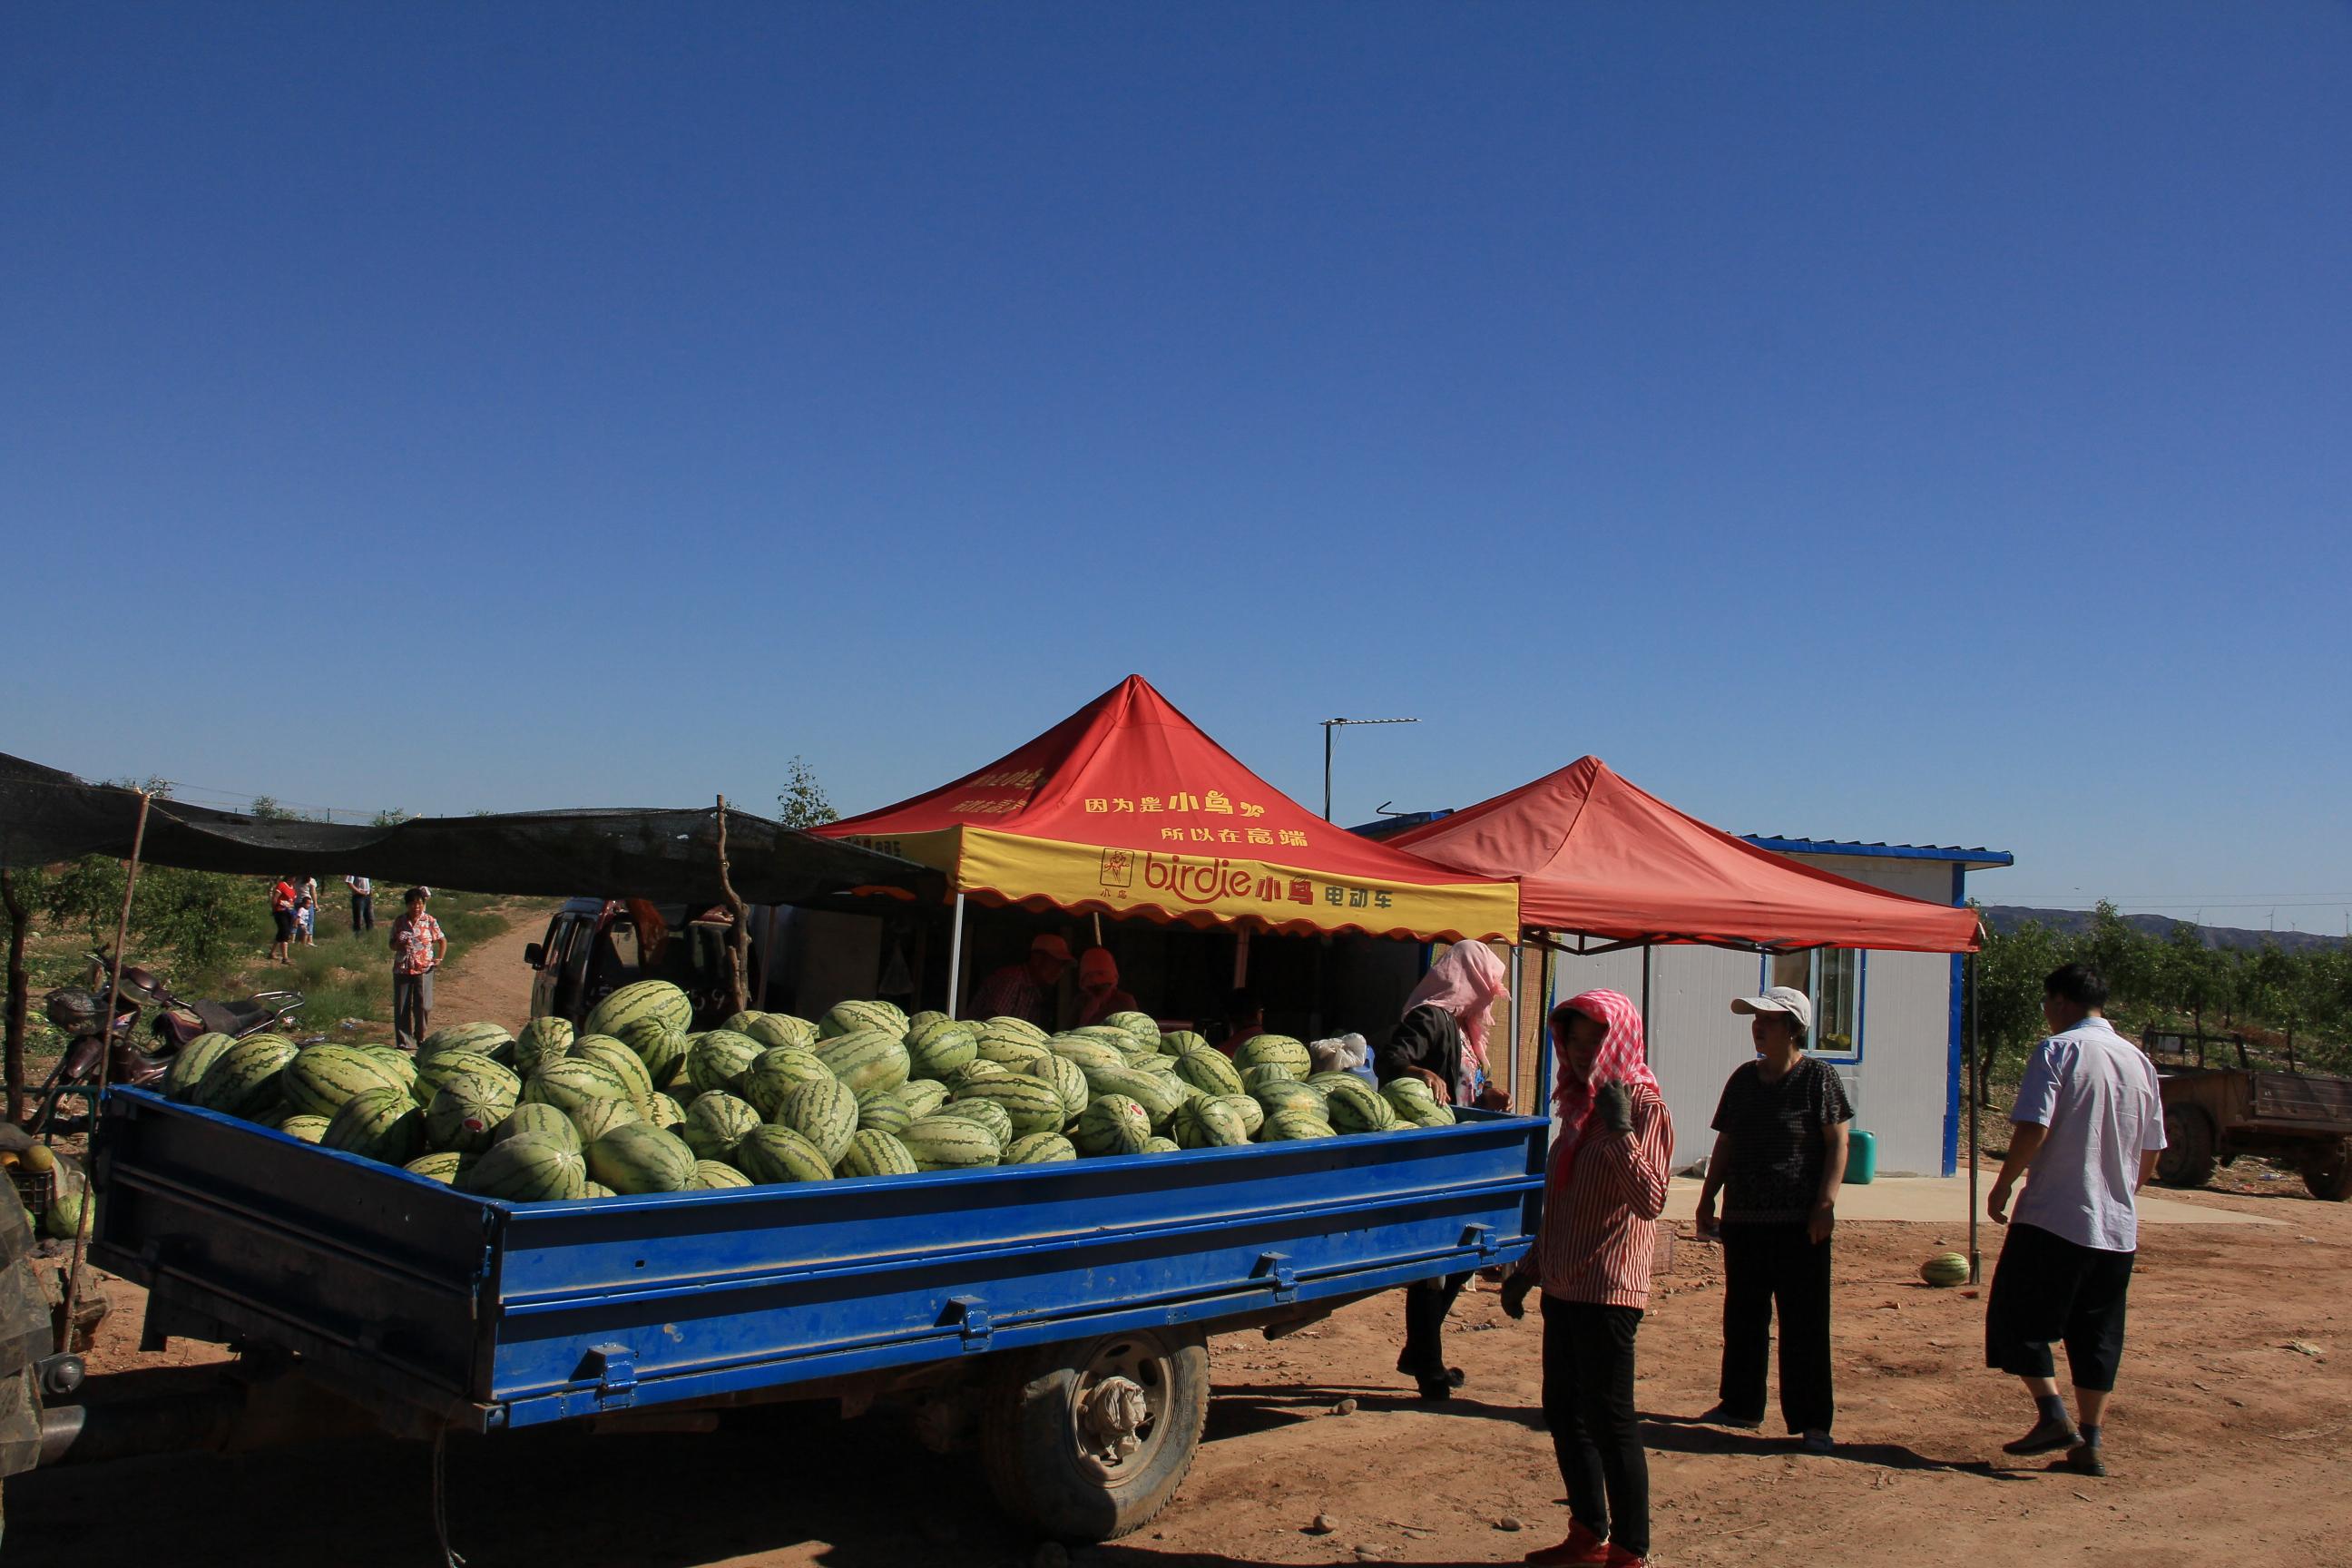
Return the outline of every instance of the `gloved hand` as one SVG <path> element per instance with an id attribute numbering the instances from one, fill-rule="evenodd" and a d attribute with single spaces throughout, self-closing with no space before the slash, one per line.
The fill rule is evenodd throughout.
<path id="1" fill-rule="evenodd" d="M 1630 1086 L 1622 1081 L 1613 1081 L 1604 1085 L 1595 1092 L 1592 1113 L 1603 1127 L 1617 1132 L 1631 1131 L 1633 1097 Z"/>
<path id="2" fill-rule="evenodd" d="M 1506 1279 L 1500 1290 L 1500 1304 L 1506 1315 L 1514 1320 L 1522 1319 L 1525 1313 L 1525 1301 L 1536 1283 L 1528 1274 L 1515 1272 Z"/>

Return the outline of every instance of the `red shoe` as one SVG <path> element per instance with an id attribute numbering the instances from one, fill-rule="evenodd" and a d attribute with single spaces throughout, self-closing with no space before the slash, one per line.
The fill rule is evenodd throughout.
<path id="1" fill-rule="evenodd" d="M 1523 1562 L 1546 1568 L 1601 1568 L 1611 1558 L 1611 1550 L 1604 1541 L 1579 1521 L 1572 1521 L 1569 1535 L 1563 1542 L 1552 1547 L 1538 1549 L 1527 1553 Z"/>
<path id="2" fill-rule="evenodd" d="M 1608 1548 L 1604 1568 L 1646 1568 L 1647 1563 L 1646 1556 L 1634 1554 L 1612 1544 Z"/>

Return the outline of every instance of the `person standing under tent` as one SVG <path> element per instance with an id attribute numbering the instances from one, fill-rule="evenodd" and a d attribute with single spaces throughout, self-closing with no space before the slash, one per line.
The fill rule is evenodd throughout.
<path id="1" fill-rule="evenodd" d="M 356 934 L 373 930 L 373 880 L 366 876 L 348 875 L 342 878 L 350 890 L 352 904 L 352 930 Z"/>
<path id="2" fill-rule="evenodd" d="M 396 1043 L 407 1049 L 415 1050 L 427 1034 L 433 1001 L 433 973 L 446 958 L 447 942 L 437 923 L 426 911 L 427 895 L 423 888 L 411 888 L 404 897 L 404 913 L 391 923 L 390 940 L 393 960 L 393 1007 Z"/>
<path id="3" fill-rule="evenodd" d="M 1811 1453 L 1832 1453 L 1834 1413 L 1830 1315 L 1835 1200 L 1843 1179 L 1852 1109 L 1834 1068 L 1803 1053 L 1812 1017 L 1809 996 L 1791 986 L 1773 986 L 1759 995 L 1732 1001 L 1732 1012 L 1751 1016 L 1750 1034 L 1758 1057 L 1734 1070 L 1724 1089 L 1712 1125 L 1717 1135 L 1696 1206 L 1696 1233 L 1722 1242 L 1724 1264 L 1723 1347 L 1717 1404 L 1699 1420 L 1748 1431 L 1762 1426 L 1772 1319 L 1779 1315 L 1780 1405 L 1788 1430 Z M 1724 1194 L 1720 1224 L 1717 1215 L 1717 1193 Z"/>
<path id="4" fill-rule="evenodd" d="M 1078 1009 L 1073 1026 L 1081 1027 L 1098 1023 L 1113 1013 L 1139 1011 L 1135 997 L 1119 987 L 1119 972 L 1115 957 L 1108 949 L 1098 946 L 1087 949 L 1077 962 Z"/>
<path id="5" fill-rule="evenodd" d="M 1435 962 L 1408 998 L 1404 1014 L 1374 1059 L 1381 1081 L 1406 1075 L 1421 1079 L 1444 1104 L 1507 1109 L 1508 1094 L 1490 1079 L 1486 1044 L 1495 1003 L 1507 993 L 1507 981 L 1501 960 L 1483 942 L 1458 942 Z M 1396 1369 L 1415 1378 L 1422 1398 L 1441 1401 L 1464 1381 L 1460 1370 L 1444 1365 L 1442 1334 L 1446 1317 L 1470 1275 L 1467 1271 L 1445 1279 L 1419 1281 L 1405 1289 L 1405 1341 Z"/>
<path id="6" fill-rule="evenodd" d="M 2167 1142 L 2158 1076 L 2146 1053 L 2116 1033 L 2102 1016 L 2108 988 L 2095 970 L 2070 963 L 2046 977 L 2043 1013 L 2052 1034 L 2038 1045 L 2021 1083 L 2011 1117 L 2011 1144 L 1987 1202 L 1990 1218 L 2009 1227 L 1992 1280 L 1986 1318 L 1987 1365 L 2021 1376 L 2038 1410 L 2035 1427 L 2003 1449 L 2019 1457 L 2064 1449 L 2067 1468 L 2093 1477 L 2107 1474 L 2101 1447 L 2104 1411 L 2116 1382 L 2124 1340 L 2127 1294 L 2137 1247 L 2136 1199 Z M 2064 1342 L 2080 1423 L 2070 1422 L 2055 1382 L 2051 1342 Z M 2012 1219 L 2008 1207 L 2019 1176 L 2027 1182 Z"/>
<path id="7" fill-rule="evenodd" d="M 1553 1105 L 1559 1130 L 1549 1156 L 1541 1220 L 1534 1245 L 1503 1286 L 1502 1309 L 1517 1320 L 1531 1288 L 1541 1289 L 1542 1406 L 1570 1502 L 1572 1524 L 1563 1542 L 1526 1554 L 1530 1564 L 1643 1568 L 1650 1545 L 1647 1466 L 1634 1400 L 1635 1340 L 1648 1298 L 1656 1222 L 1664 1208 L 1674 1142 L 1672 1118 L 1646 1062 L 1641 1013 L 1632 999 L 1617 992 L 1595 989 L 1559 1004 L 1549 1020 L 1560 1068 Z"/>
<path id="8" fill-rule="evenodd" d="M 1060 935 L 1041 932 L 1033 938 L 1025 962 L 1003 966 L 988 975 L 975 991 L 968 1012 L 974 1018 L 1006 1016 L 1023 1018 L 1050 1032 L 1056 1028 L 1056 988 L 1071 963 L 1069 945 Z"/>
<path id="9" fill-rule="evenodd" d="M 1216 1048 L 1230 1059 L 1243 1043 L 1265 1032 L 1263 1006 L 1254 993 L 1245 988 L 1236 988 L 1230 993 L 1226 1009 L 1227 1034 L 1215 1043 Z"/>

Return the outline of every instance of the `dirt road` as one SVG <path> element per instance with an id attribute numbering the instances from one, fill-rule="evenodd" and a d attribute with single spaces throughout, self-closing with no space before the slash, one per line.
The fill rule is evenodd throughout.
<path id="1" fill-rule="evenodd" d="M 509 922 L 506 931 L 468 946 L 436 980 L 433 1020 L 436 1026 L 479 1021 L 496 1023 L 512 1031 L 529 1019 L 530 989 L 535 973 L 522 963 L 522 947 L 542 936 L 555 905 L 542 900 L 519 900 L 497 907 Z"/>
<path id="2" fill-rule="evenodd" d="M 2283 1217 L 2284 1226 L 2150 1228 L 2146 1235 L 2124 1384 L 2110 1417 L 2111 1479 L 1995 1463 L 2029 1413 L 2012 1383 L 1980 1367 L 1981 1300 L 1915 1283 L 1918 1260 L 1961 1240 L 1961 1225 L 1852 1223 L 1842 1237 L 1836 1310 L 1842 1453 L 1804 1458 L 1776 1437 L 1735 1436 L 1682 1424 L 1713 1401 L 1719 1292 L 1710 1249 L 1685 1244 L 1643 1331 L 1641 1404 L 1649 1416 L 1659 1563 L 1690 1568 L 1802 1559 L 1852 1568 L 1916 1568 L 1922 1558 L 2153 1568 L 2224 1562 L 2253 1568 L 2331 1568 L 2352 1562 L 2340 1455 L 2352 1430 L 2345 1261 L 2352 1206 L 2211 1194 L 2192 1199 Z M 1450 1348 L 1470 1382 L 1448 1405 L 1417 1405 L 1394 1377 L 1395 1298 L 1370 1300 L 1286 1342 L 1219 1340 L 1207 1442 L 1178 1502 L 1139 1535 L 1074 1555 L 1096 1565 L 1512 1562 L 1565 1529 L 1558 1478 L 1536 1414 L 1538 1330 L 1504 1320 L 1491 1293 L 1465 1297 Z M 971 1568 L 1032 1563 L 1038 1544 L 992 1512 L 971 1457 L 934 1458 L 882 1415 L 841 1424 L 816 1410 L 751 1414 L 713 1435 L 590 1438 L 547 1432 L 451 1445 L 449 1505 L 455 1545 L 478 1568 L 562 1562 L 569 1568 L 761 1568 L 787 1564 Z M 259 1559 L 386 1568 L 434 1562 L 427 1451 L 372 1439 L 220 1458 L 185 1457 L 21 1477 L 7 1488 L 11 1563 L 244 1564 Z M 118 1359 L 135 1342 L 127 1320 L 101 1356 Z M 1318 1512 L 1339 1521 L 1328 1536 L 1306 1532 Z"/>

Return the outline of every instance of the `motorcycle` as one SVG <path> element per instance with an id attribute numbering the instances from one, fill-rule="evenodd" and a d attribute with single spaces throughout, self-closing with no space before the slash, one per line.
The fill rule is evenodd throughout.
<path id="1" fill-rule="evenodd" d="M 38 1092 L 41 1108 L 30 1130 L 39 1133 L 54 1116 L 60 1093 L 96 1085 L 102 1058 L 108 1084 L 150 1088 L 163 1079 L 179 1051 L 202 1034 L 219 1033 L 239 1039 L 288 1027 L 306 999 L 299 990 L 272 990 L 233 1001 L 184 999 L 173 994 L 163 977 L 143 965 L 125 964 L 121 971 L 121 1005 L 114 1017 L 101 1025 L 110 955 L 92 952 L 89 987 L 64 987 L 44 997 L 44 1016 L 68 1037 L 68 1045 Z M 153 1045 L 143 1049 L 134 1037 L 141 1011 L 147 1005 L 157 1008 L 150 1026 Z"/>

